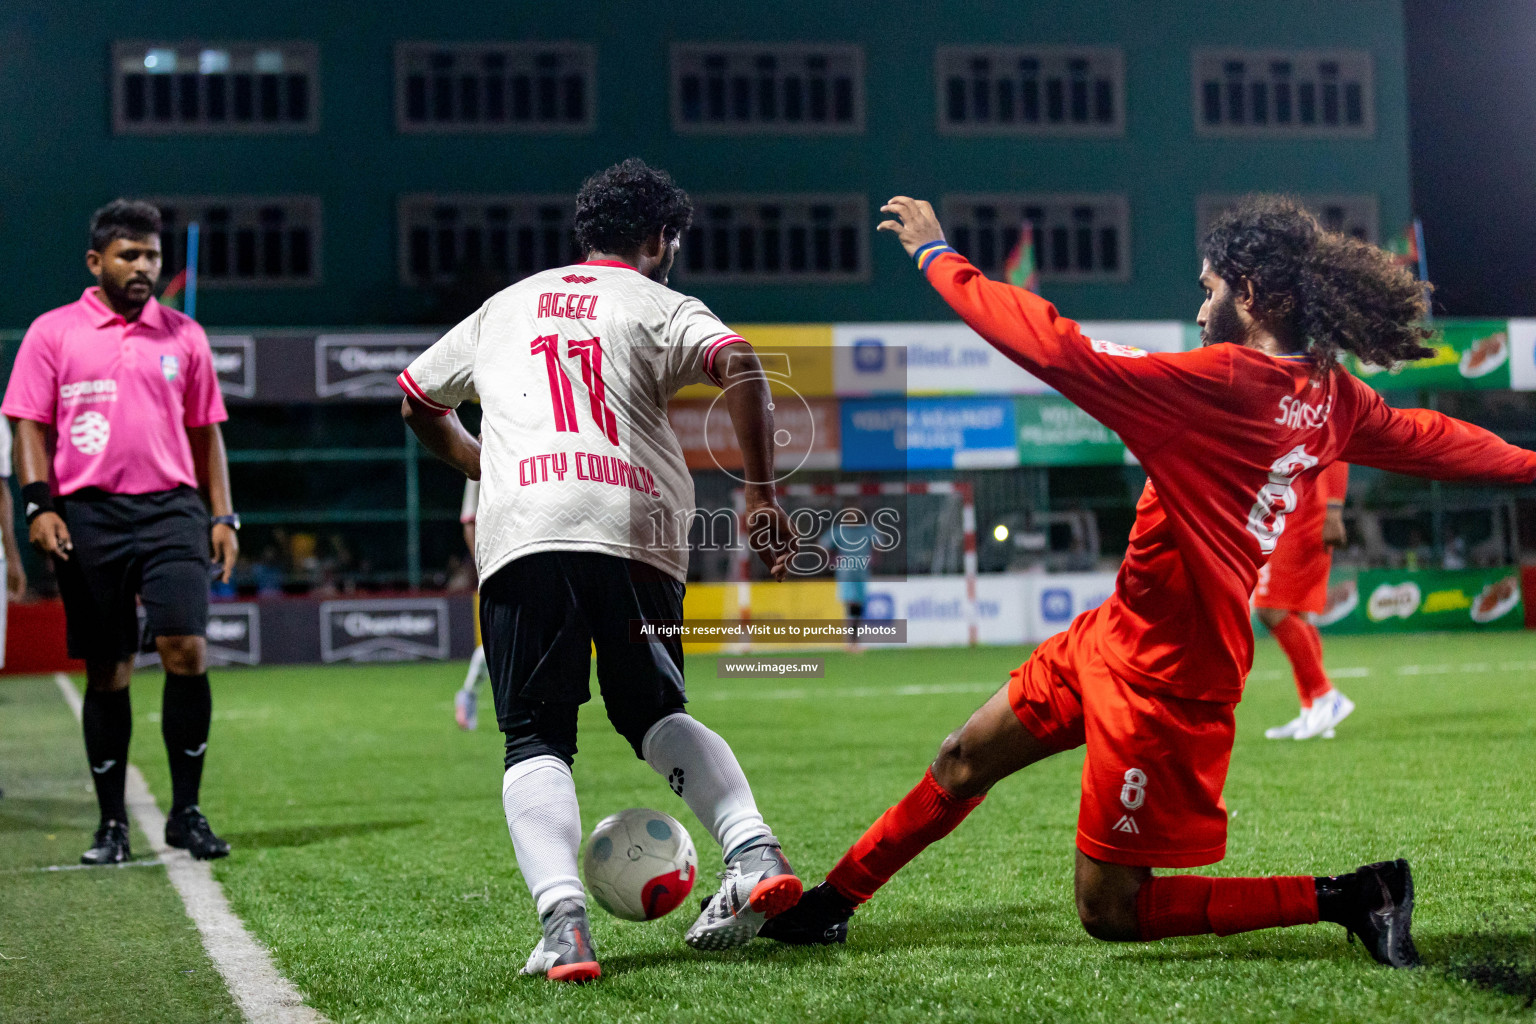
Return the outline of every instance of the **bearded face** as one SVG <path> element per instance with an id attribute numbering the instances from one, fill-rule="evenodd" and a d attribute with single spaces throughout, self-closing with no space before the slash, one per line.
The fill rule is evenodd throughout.
<path id="1" fill-rule="evenodd" d="M 1202 328 L 1201 339 L 1203 346 L 1226 343 L 1243 344 L 1247 339 L 1249 328 L 1237 306 L 1235 294 L 1229 289 L 1223 289 L 1223 294 L 1212 296 L 1208 316 Z"/>

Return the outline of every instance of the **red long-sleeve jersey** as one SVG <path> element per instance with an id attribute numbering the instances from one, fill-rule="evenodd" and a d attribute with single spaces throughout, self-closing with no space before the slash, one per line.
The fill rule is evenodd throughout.
<path id="1" fill-rule="evenodd" d="M 965 321 L 998 349 L 1118 434 L 1149 474 L 1114 593 L 1100 613 L 1104 653 L 1111 667 L 1134 684 L 1183 697 L 1235 703 L 1251 666 L 1254 645 L 1248 605 L 1259 571 L 1287 526 L 1287 518 L 1326 467 L 1336 460 L 1444 480 L 1475 479 L 1522 484 L 1536 480 L 1536 454 L 1507 444 L 1488 431 L 1428 410 L 1394 410 L 1366 385 L 1339 368 L 1319 380 L 1306 357 L 1276 357 L 1231 343 L 1180 353 L 1150 353 L 1088 338 L 1050 303 L 1024 290 L 990 280 L 963 258 L 949 250 L 925 263 L 926 278 Z"/>

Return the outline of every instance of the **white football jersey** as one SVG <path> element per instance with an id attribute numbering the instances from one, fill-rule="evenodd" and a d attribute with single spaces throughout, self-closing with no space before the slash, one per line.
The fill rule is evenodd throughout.
<path id="1" fill-rule="evenodd" d="M 476 561 L 484 580 L 513 559 L 544 550 L 591 551 L 644 561 L 683 581 L 689 560 L 685 525 L 695 505 L 692 480 L 666 413 L 669 398 L 684 385 L 716 381 L 712 362 L 723 345 L 742 341 L 700 302 L 650 280 L 629 265 L 614 261 L 595 261 L 537 273 L 501 291 L 422 354 L 399 377 L 400 386 L 421 403 L 445 414 L 464 400 L 478 398 L 482 408 L 481 483 L 476 517 Z"/>

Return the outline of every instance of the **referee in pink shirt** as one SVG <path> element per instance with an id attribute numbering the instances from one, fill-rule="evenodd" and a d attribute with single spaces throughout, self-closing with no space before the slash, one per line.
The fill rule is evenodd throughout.
<path id="1" fill-rule="evenodd" d="M 32 545 L 52 558 L 66 610 L 68 653 L 87 662 L 82 728 L 102 818 L 85 864 L 121 863 L 131 857 L 124 792 L 132 720 L 129 691 L 134 656 L 141 646 L 135 599 L 146 612 L 146 636 L 152 638 L 166 672 L 161 719 L 174 791 L 164 839 L 200 859 L 226 856 L 230 846 L 214 834 L 197 804 L 212 711 L 205 638 L 209 611 L 210 561 L 227 582 L 239 549 L 220 422 L 227 418 L 205 333 L 194 320 L 155 302 L 152 289 L 161 271 L 160 214 L 151 204 L 118 199 L 94 213 L 85 263 L 98 282 L 77 300 L 35 319 L 22 341 L 0 410 L 16 424 L 16 463 Z"/>

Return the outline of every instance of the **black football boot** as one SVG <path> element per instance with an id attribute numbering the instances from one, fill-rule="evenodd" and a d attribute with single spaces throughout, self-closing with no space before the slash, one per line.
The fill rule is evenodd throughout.
<path id="1" fill-rule="evenodd" d="M 1396 968 L 1416 967 L 1421 963 L 1410 933 L 1414 898 L 1413 883 L 1408 861 L 1398 860 L 1365 865 L 1352 874 L 1316 879 L 1320 919 L 1339 923 L 1346 928 L 1351 942 L 1358 935 L 1367 951 L 1380 963 Z"/>
<path id="2" fill-rule="evenodd" d="M 782 943 L 797 945 L 827 945 L 846 943 L 849 921 L 856 907 L 824 881 L 805 891 L 795 906 L 766 922 L 758 934 Z"/>

